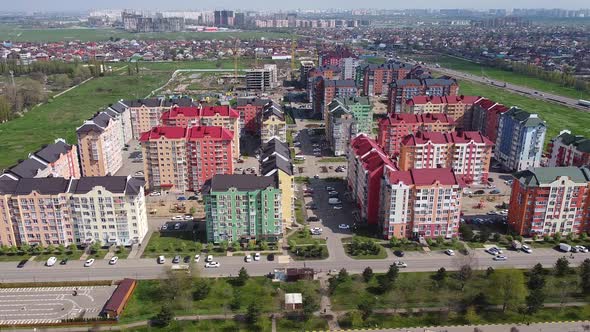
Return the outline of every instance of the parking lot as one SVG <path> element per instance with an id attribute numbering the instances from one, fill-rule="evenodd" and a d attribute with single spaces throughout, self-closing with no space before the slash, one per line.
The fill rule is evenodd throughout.
<path id="1" fill-rule="evenodd" d="M 98 317 L 107 300 L 109 299 L 117 286 L 99 286 L 77 287 L 15 288 L 0 289 L 0 325 L 41 324 L 56 323 L 65 319 Z"/>

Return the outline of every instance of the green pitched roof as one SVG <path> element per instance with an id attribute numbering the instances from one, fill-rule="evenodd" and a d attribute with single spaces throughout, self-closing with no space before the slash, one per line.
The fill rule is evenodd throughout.
<path id="1" fill-rule="evenodd" d="M 520 122 L 524 122 L 524 125 L 528 127 L 534 127 L 540 125 L 545 125 L 545 121 L 539 118 L 537 114 L 532 114 L 521 109 L 517 107 L 512 107 L 503 115 L 509 116 Z"/>
<path id="2" fill-rule="evenodd" d="M 590 182 L 590 170 L 584 167 L 580 168 L 576 167 L 539 167 L 515 173 L 514 177 L 523 184 L 530 187 L 538 186 L 554 182 L 558 177 L 565 176 L 575 183 L 586 183 Z"/>

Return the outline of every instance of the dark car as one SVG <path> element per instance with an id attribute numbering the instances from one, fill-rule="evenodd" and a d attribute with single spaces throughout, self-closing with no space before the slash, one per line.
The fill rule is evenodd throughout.
<path id="1" fill-rule="evenodd" d="M 65 258 L 60 261 L 60 265 L 66 265 L 69 259 L 67 258 Z"/>
<path id="2" fill-rule="evenodd" d="M 22 260 L 18 263 L 17 268 L 23 268 L 28 261 L 29 260 Z"/>
<path id="3" fill-rule="evenodd" d="M 181 258 L 178 254 L 177 256 L 174 257 L 172 261 L 172 263 L 177 264 L 180 262 Z"/>
<path id="4" fill-rule="evenodd" d="M 307 218 L 308 223 L 309 222 L 312 222 L 319 221 L 319 218 L 316 216 L 311 216 Z"/>
<path id="5" fill-rule="evenodd" d="M 275 256 L 274 254 L 270 254 L 268 255 L 267 256 L 267 260 L 270 261 L 274 261 Z"/>
<path id="6" fill-rule="evenodd" d="M 405 254 L 404 251 L 397 250 L 393 252 L 395 253 L 394 254 L 399 257 L 404 257 Z"/>
<path id="7" fill-rule="evenodd" d="M 191 257 L 189 256 L 185 256 L 183 260 L 184 263 L 190 263 L 191 259 Z"/>

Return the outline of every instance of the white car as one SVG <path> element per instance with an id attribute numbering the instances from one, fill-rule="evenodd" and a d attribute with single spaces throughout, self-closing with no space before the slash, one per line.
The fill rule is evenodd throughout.
<path id="1" fill-rule="evenodd" d="M 343 208 L 343 206 L 341 205 L 336 205 L 332 207 L 334 208 L 332 209 L 339 210 Z"/>
<path id="2" fill-rule="evenodd" d="M 213 257 L 212 255 L 208 255 L 206 258 L 206 260 L 204 261 L 208 262 L 206 263 L 213 262 Z"/>
<path id="3" fill-rule="evenodd" d="M 532 252 L 531 246 L 530 248 L 528 245 L 523 245 L 521 248 L 522 251 L 526 253 L 531 254 Z"/>
<path id="4" fill-rule="evenodd" d="M 445 249 L 445 254 L 446 254 L 450 256 L 454 256 L 455 254 L 455 252 L 451 249 L 447 249 L 446 251 Z"/>
<path id="5" fill-rule="evenodd" d="M 95 261 L 96 260 L 92 258 L 85 261 L 87 262 L 84 263 L 84 267 L 88 267 L 92 266 Z"/>
<path id="6" fill-rule="evenodd" d="M 261 254 L 257 252 L 258 253 L 255 253 L 253 257 L 254 261 L 260 261 L 261 257 Z"/>
<path id="7" fill-rule="evenodd" d="M 216 268 L 220 267 L 220 263 L 218 262 L 208 262 L 205 264 L 205 268 Z"/>
<path id="8" fill-rule="evenodd" d="M 159 255 L 157 260 L 158 264 L 164 264 L 165 262 L 165 257 L 163 255 Z"/>
<path id="9" fill-rule="evenodd" d="M 311 234 L 316 235 L 320 235 L 323 231 L 323 229 L 319 227 L 315 227 L 310 229 Z"/>
<path id="10" fill-rule="evenodd" d="M 341 224 L 337 227 L 339 227 L 339 229 L 348 229 L 351 227 L 347 224 Z"/>
<path id="11" fill-rule="evenodd" d="M 184 218 L 184 220 L 190 221 L 188 220 L 193 220 L 193 216 L 185 215 Z"/>
<path id="12" fill-rule="evenodd" d="M 249 253 L 248 255 L 246 255 L 244 259 L 245 261 L 245 262 L 249 263 L 252 262 L 252 257 Z"/>
<path id="13" fill-rule="evenodd" d="M 332 195 L 336 195 L 340 194 L 336 191 L 329 191 L 329 193 L 327 194 Z"/>
<path id="14" fill-rule="evenodd" d="M 335 191 L 335 188 L 333 187 L 327 186 L 325 189 L 329 192 Z"/>
<path id="15" fill-rule="evenodd" d="M 153 197 L 156 196 L 161 196 L 161 193 L 159 192 L 152 192 L 148 195 Z"/>
<path id="16" fill-rule="evenodd" d="M 54 265 L 55 265 L 56 261 L 57 263 L 57 258 L 52 256 L 52 257 L 49 258 L 46 263 L 46 266 L 50 267 Z"/>
<path id="17" fill-rule="evenodd" d="M 194 261 L 197 262 L 201 261 L 200 260 L 200 256 L 201 255 L 197 254 L 194 256 Z"/>
<path id="18" fill-rule="evenodd" d="M 177 221 L 183 220 L 184 219 L 183 216 L 176 216 L 172 218 L 172 220 Z"/>
<path id="19" fill-rule="evenodd" d="M 400 261 L 396 261 L 395 260 L 394 265 L 398 267 L 405 268 L 407 267 L 407 264 L 404 262 Z"/>
<path id="20" fill-rule="evenodd" d="M 161 230 L 167 230 L 168 228 L 168 227 L 165 223 L 163 226 L 162 224 Z"/>
<path id="21" fill-rule="evenodd" d="M 574 247 L 578 250 L 578 252 L 586 253 L 590 251 L 585 247 L 581 245 L 578 245 Z"/>
<path id="22" fill-rule="evenodd" d="M 508 258 L 506 256 L 502 255 L 498 255 L 494 257 L 493 260 L 496 261 L 506 261 Z"/>
<path id="23" fill-rule="evenodd" d="M 119 257 L 115 256 L 111 258 L 109 262 L 110 265 L 114 265 L 118 262 L 118 258 Z"/>

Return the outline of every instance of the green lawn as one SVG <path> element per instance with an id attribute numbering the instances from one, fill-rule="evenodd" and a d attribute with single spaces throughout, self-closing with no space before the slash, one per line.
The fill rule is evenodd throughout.
<path id="1" fill-rule="evenodd" d="M 438 63 L 444 68 L 457 70 L 479 76 L 484 76 L 493 79 L 507 82 L 513 84 L 523 86 L 550 93 L 564 96 L 576 99 L 586 99 L 590 98 L 590 94 L 579 91 L 573 88 L 564 86 L 537 78 L 492 67 L 478 64 L 474 62 L 469 61 L 449 56 L 431 56 L 425 60 Z"/>
<path id="2" fill-rule="evenodd" d="M 359 260 L 370 259 L 383 259 L 387 258 L 387 254 L 386 249 L 379 245 L 379 252 L 376 254 L 368 254 L 352 255 L 350 252 L 350 244 L 343 244 L 347 255 L 352 258 L 355 259 Z"/>
<path id="3" fill-rule="evenodd" d="M 323 245 L 327 242 L 324 238 L 320 238 L 314 237 L 310 234 L 309 230 L 305 231 L 306 230 L 300 230 L 295 232 L 288 237 L 288 241 L 294 241 L 296 245 L 311 245 L 317 242 L 318 243 Z"/>
<path id="4" fill-rule="evenodd" d="M 546 144 L 552 138 L 558 135 L 561 130 L 568 129 L 574 134 L 590 137 L 590 113 L 556 104 L 538 100 L 508 92 L 503 89 L 477 83 L 466 81 L 460 81 L 460 93 L 466 95 L 477 95 L 485 97 L 508 106 L 517 106 L 528 112 L 539 114 L 541 118 L 547 122 L 547 127 Z"/>
<path id="5" fill-rule="evenodd" d="M 35 261 L 40 262 L 46 261 L 48 258 L 54 256 L 60 261 L 65 258 L 67 258 L 70 260 L 79 260 L 79 259 L 83 253 L 82 249 L 75 252 L 65 252 L 61 254 L 57 253 L 47 254 L 48 253 L 41 254 L 36 256 Z"/>
<path id="6" fill-rule="evenodd" d="M 17 262 L 26 259 L 28 259 L 32 256 L 28 254 L 20 254 L 16 253 L 18 254 L 4 254 L 0 255 L 0 262 Z"/>
<path id="7" fill-rule="evenodd" d="M 225 332 L 229 331 L 236 332 L 247 332 L 253 329 L 245 323 L 229 319 L 227 320 L 212 320 L 190 321 L 173 321 L 168 327 L 144 327 L 129 329 L 125 329 L 125 331 L 142 332 L 170 332 L 193 331 Z M 262 328 L 261 331 L 271 331 L 271 322 L 269 318 L 265 317 L 261 317 L 261 321 L 259 325 Z"/>
<path id="8" fill-rule="evenodd" d="M 169 256 L 179 255 L 184 256 L 188 255 L 191 256 L 200 252 L 200 250 L 204 248 L 200 243 L 195 241 L 192 237 L 192 234 L 188 233 L 183 234 L 178 237 L 168 236 L 161 236 L 160 232 L 154 232 L 152 235 L 146 247 L 142 257 L 147 258 L 154 258 L 160 255 Z"/>
<path id="9" fill-rule="evenodd" d="M 321 163 L 340 163 L 345 162 L 347 161 L 346 157 L 326 157 L 318 160 L 317 161 Z"/>
<path id="10" fill-rule="evenodd" d="M 328 330 L 328 324 L 326 320 L 322 318 L 313 316 L 308 321 L 303 321 L 295 319 L 281 318 L 277 320 L 277 331 L 317 331 Z"/>
<path id="11" fill-rule="evenodd" d="M 21 42 L 26 41 L 46 41 L 44 42 L 77 40 L 86 41 L 96 41 L 107 40 L 112 37 L 115 38 L 136 39 L 189 40 L 226 39 L 236 38 L 243 39 L 259 39 L 263 37 L 268 39 L 291 38 L 291 34 L 282 33 L 259 31 L 227 32 L 199 32 L 155 33 L 131 33 L 120 30 L 110 29 L 77 28 L 55 29 L 24 29 L 15 25 L 7 24 L 2 24 L 0 27 L 0 34 L 9 40 Z"/>

